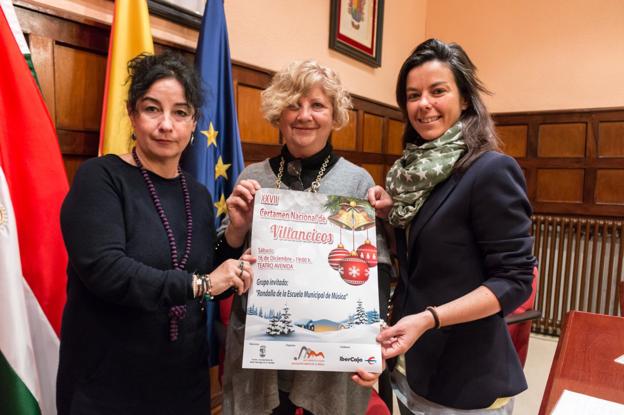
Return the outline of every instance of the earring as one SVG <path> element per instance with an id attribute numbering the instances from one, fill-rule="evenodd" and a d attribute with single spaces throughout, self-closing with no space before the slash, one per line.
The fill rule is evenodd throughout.
<path id="1" fill-rule="evenodd" d="M 193 145 L 195 138 L 194 133 L 192 133 L 191 136 L 190 140 L 190 144 Z"/>
<path id="2" fill-rule="evenodd" d="M 134 131 L 132 131 L 131 135 L 131 139 L 134 141 L 136 141 L 136 136 Z"/>

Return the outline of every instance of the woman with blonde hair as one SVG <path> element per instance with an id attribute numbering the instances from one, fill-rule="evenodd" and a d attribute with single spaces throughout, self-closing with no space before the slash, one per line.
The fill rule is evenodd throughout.
<path id="1" fill-rule="evenodd" d="M 349 197 L 366 198 L 367 192 L 375 183 L 366 171 L 334 153 L 329 140 L 331 132 L 347 124 L 351 100 L 334 71 L 311 60 L 293 63 L 275 75 L 270 86 L 262 93 L 262 109 L 267 119 L 279 129 L 285 144 L 278 155 L 247 167 L 241 174 L 237 185 L 228 201 L 228 217 L 225 223 L 239 229 L 245 224 L 250 230 L 255 192 L 262 187 L 318 192 Z M 242 369 L 242 358 L 245 324 L 246 295 L 234 300 L 227 335 L 224 381 L 224 414 L 294 414 L 297 407 L 303 408 L 306 414 L 324 415 L 361 414 L 365 412 L 370 396 L 370 388 L 379 375 L 360 370 L 356 373 Z M 388 254 L 384 240 L 377 237 L 381 302 L 387 301 L 390 271 Z M 230 241 L 237 246 L 241 241 Z"/>

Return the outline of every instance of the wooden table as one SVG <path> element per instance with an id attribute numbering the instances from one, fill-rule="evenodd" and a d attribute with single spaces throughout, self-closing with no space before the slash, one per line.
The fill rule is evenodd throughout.
<path id="1" fill-rule="evenodd" d="M 539 415 L 549 415 L 554 408 L 564 389 L 619 403 L 624 404 L 624 365 L 616 363 L 615 359 L 624 354 L 624 317 L 618 317 L 575 311 L 570 311 L 567 315 L 551 368 L 540 409 Z"/>

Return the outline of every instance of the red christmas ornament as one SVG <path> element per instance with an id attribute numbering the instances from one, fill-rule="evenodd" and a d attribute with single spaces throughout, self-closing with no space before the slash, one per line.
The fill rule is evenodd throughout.
<path id="1" fill-rule="evenodd" d="M 330 251 L 328 258 L 329 265 L 335 270 L 339 270 L 340 264 L 345 257 L 349 256 L 349 250 L 345 249 L 343 244 L 339 244 L 338 247 Z"/>
<path id="2" fill-rule="evenodd" d="M 378 261 L 377 260 L 377 251 L 376 246 L 372 245 L 371 241 L 367 239 L 357 250 L 357 253 L 361 259 L 365 260 L 369 267 L 373 267 L 377 265 Z"/>
<path id="3" fill-rule="evenodd" d="M 369 277 L 369 271 L 368 264 L 358 256 L 356 252 L 351 252 L 349 256 L 343 259 L 340 265 L 339 271 L 341 276 L 344 281 L 351 285 L 360 285 L 365 283 Z"/>

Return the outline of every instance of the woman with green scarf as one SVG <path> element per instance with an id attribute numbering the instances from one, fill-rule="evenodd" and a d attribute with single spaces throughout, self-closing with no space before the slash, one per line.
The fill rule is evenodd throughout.
<path id="1" fill-rule="evenodd" d="M 522 304 L 531 293 L 532 272 L 536 262 L 532 253 L 531 212 L 522 172 L 515 160 L 499 152 L 499 143 L 490 117 L 479 94 L 488 92 L 476 76 L 476 68 L 460 45 L 430 39 L 419 45 L 403 64 L 398 77 L 396 93 L 398 103 L 406 121 L 404 134 L 405 150 L 387 174 L 385 190 L 378 186 L 369 190 L 369 199 L 396 230 L 397 246 L 400 268 L 400 280 L 392 300 L 393 311 L 390 326 L 377 336 L 392 372 L 393 388 L 397 394 L 402 414 L 511 414 L 514 396 L 528 388 L 522 369 L 507 331 L 504 316 Z"/>

